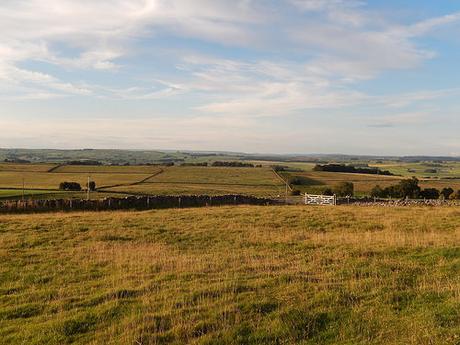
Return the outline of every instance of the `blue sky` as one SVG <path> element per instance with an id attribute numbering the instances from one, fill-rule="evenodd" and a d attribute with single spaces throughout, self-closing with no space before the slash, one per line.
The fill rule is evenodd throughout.
<path id="1" fill-rule="evenodd" d="M 336 153 L 404 155 L 445 155 L 460 156 L 460 85 L 460 5 L 458 1 L 290 0 L 3 0 L 0 6 L 0 147 L 162 149 L 215 150 L 274 153 Z"/>

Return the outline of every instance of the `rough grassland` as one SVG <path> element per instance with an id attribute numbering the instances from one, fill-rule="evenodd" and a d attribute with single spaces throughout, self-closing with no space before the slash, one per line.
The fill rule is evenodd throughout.
<path id="1" fill-rule="evenodd" d="M 316 207 L 232 207 L 134 212 L 88 213 L 0 216 L 0 344 L 186 344 L 458 344 L 460 331 L 460 212 L 458 208 L 317 208 Z"/>

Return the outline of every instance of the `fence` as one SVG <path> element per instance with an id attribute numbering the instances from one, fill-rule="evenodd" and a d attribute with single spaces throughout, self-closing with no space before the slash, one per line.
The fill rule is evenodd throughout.
<path id="1" fill-rule="evenodd" d="M 44 212 L 55 211 L 96 211 L 115 210 L 132 209 L 141 210 L 154 209 L 177 208 L 232 205 L 267 205 L 275 203 L 271 200 L 267 199 L 241 195 L 206 196 L 146 196 L 140 197 L 110 198 L 95 200 L 65 199 L 49 200 L 28 200 L 6 201 L 0 202 L 0 213 Z"/>
<path id="2" fill-rule="evenodd" d="M 333 206 L 337 205 L 337 199 L 335 195 L 331 196 L 321 195 L 317 195 L 305 194 L 305 196 L 304 201 L 306 205 L 328 205 Z"/>

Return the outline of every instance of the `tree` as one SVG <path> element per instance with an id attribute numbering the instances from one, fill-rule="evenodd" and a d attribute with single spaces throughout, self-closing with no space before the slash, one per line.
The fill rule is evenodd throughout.
<path id="1" fill-rule="evenodd" d="M 89 186 L 89 190 L 91 191 L 95 191 L 96 189 L 96 185 L 95 181 L 90 181 L 88 187 L 87 185 L 87 189 Z"/>
<path id="2" fill-rule="evenodd" d="M 444 199 L 448 200 L 450 197 L 454 192 L 455 191 L 451 188 L 449 187 L 447 188 L 443 188 L 441 192 L 440 193 L 444 198 Z"/>
<path id="3" fill-rule="evenodd" d="M 61 184 L 60 182 L 59 188 L 60 190 L 71 191 L 81 191 L 82 189 L 80 184 L 76 182 L 62 182 Z"/>
<path id="4" fill-rule="evenodd" d="M 439 199 L 440 193 L 436 188 L 429 188 L 422 190 L 420 193 L 420 197 L 421 197 L 425 199 Z"/>
<path id="5" fill-rule="evenodd" d="M 385 187 L 384 192 L 385 197 L 396 198 L 400 198 L 402 197 L 402 193 L 399 185 L 395 185 L 393 186 Z"/>
<path id="6" fill-rule="evenodd" d="M 385 198 L 387 196 L 385 190 L 380 187 L 380 185 L 376 185 L 371 191 L 370 196 L 376 198 Z"/>
<path id="7" fill-rule="evenodd" d="M 340 197 L 354 196 L 354 184 L 350 182 L 343 182 L 339 184 L 334 188 L 334 190 L 335 194 Z"/>
<path id="8" fill-rule="evenodd" d="M 415 177 L 413 177 L 413 178 L 400 181 L 398 185 L 401 193 L 401 197 L 404 198 L 410 198 L 415 199 L 419 197 L 421 189 L 418 184 L 419 180 Z"/>

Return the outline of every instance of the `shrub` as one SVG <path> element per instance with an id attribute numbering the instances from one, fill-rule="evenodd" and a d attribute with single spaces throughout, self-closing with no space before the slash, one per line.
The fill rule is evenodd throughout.
<path id="1" fill-rule="evenodd" d="M 391 186 L 387 187 L 384 189 L 384 193 L 385 197 L 396 198 L 400 198 L 402 197 L 402 193 L 399 185 L 394 185 L 396 186 Z"/>
<path id="2" fill-rule="evenodd" d="M 378 185 L 376 185 L 371 191 L 370 195 L 372 196 L 370 197 L 381 198 L 385 198 L 387 195 L 385 190 L 383 189 Z"/>
<path id="3" fill-rule="evenodd" d="M 434 188 L 428 188 L 423 190 L 420 193 L 420 197 L 426 199 L 439 199 L 440 195 L 440 191 Z"/>
<path id="4" fill-rule="evenodd" d="M 350 182 L 343 182 L 339 184 L 334 188 L 334 190 L 335 194 L 340 197 L 353 196 L 354 194 L 354 184 Z"/>
<path id="5" fill-rule="evenodd" d="M 441 192 L 440 193 L 446 200 L 450 198 L 453 193 L 454 195 L 454 191 L 453 189 L 449 187 L 450 188 L 443 188 Z"/>
<path id="6" fill-rule="evenodd" d="M 81 191 L 82 189 L 80 184 L 76 182 L 61 182 L 59 186 L 60 191 L 61 190 L 70 191 Z"/>
<path id="7" fill-rule="evenodd" d="M 293 189 L 290 194 L 293 196 L 297 196 L 301 195 L 301 191 L 297 189 Z"/>
<path id="8" fill-rule="evenodd" d="M 323 190 L 322 194 L 328 196 L 333 196 L 334 194 L 333 190 L 330 188 L 325 188 L 327 189 Z"/>

